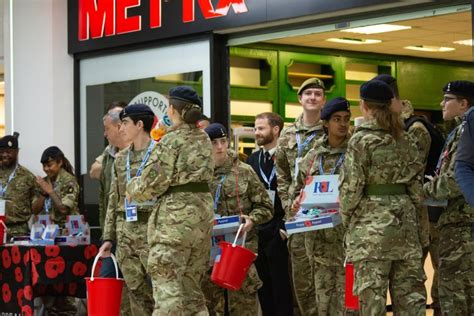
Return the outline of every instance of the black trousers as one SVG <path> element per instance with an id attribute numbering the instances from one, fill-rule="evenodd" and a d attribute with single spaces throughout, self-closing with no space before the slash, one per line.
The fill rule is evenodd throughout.
<path id="1" fill-rule="evenodd" d="M 282 224 L 282 220 L 269 227 L 259 231 L 258 254 L 255 264 L 258 274 L 264 285 L 258 291 L 259 299 L 264 316 L 285 315 L 283 316 L 293 315 L 293 304 L 290 277 L 289 276 L 289 270 L 288 251 L 286 241 L 282 240 L 279 233 L 279 229 Z"/>

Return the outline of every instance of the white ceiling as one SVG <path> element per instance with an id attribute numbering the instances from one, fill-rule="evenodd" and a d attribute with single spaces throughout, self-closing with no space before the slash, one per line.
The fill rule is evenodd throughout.
<path id="1" fill-rule="evenodd" d="M 268 43 L 302 46 L 376 53 L 442 59 L 473 62 L 473 47 L 453 43 L 454 41 L 472 39 L 472 20 L 471 11 L 467 12 L 448 14 L 439 16 L 393 22 L 391 24 L 405 25 L 413 27 L 411 29 L 377 34 L 368 35 L 335 31 L 291 37 L 267 41 Z M 336 37 L 340 38 L 344 37 L 366 39 L 375 39 L 382 40 L 382 43 L 359 45 L 335 43 L 326 41 L 326 39 Z M 428 52 L 416 51 L 404 49 L 404 47 L 411 45 L 423 45 L 452 47 L 456 50 L 449 52 Z"/>

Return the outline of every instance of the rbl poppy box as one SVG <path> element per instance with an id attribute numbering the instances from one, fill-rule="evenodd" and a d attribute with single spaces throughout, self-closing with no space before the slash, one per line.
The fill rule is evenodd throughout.
<path id="1" fill-rule="evenodd" d="M 332 209 L 339 207 L 339 192 L 338 187 L 339 175 L 320 175 L 316 176 L 309 176 L 306 181 L 306 184 L 301 194 L 300 200 L 300 204 L 302 208 L 309 208 Z"/>
<path id="2" fill-rule="evenodd" d="M 324 213 L 317 217 L 295 217 L 286 222 L 285 221 L 285 225 L 286 231 L 288 235 L 305 232 L 329 228 L 333 228 L 341 223 L 341 218 L 338 211 L 331 211 L 333 212 Z"/>
<path id="3" fill-rule="evenodd" d="M 212 236 L 219 236 L 229 234 L 236 233 L 239 227 L 240 223 L 240 217 L 239 215 L 236 215 L 232 216 L 228 216 L 216 217 L 214 220 L 214 225 L 213 227 Z"/>

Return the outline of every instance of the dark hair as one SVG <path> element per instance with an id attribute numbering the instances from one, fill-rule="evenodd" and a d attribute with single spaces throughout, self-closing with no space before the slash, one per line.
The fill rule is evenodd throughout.
<path id="1" fill-rule="evenodd" d="M 200 106 L 176 99 L 170 99 L 170 105 L 172 105 L 174 109 L 178 112 L 185 123 L 190 124 L 194 124 L 201 120 L 202 113 L 201 108 Z"/>
<path id="2" fill-rule="evenodd" d="M 264 112 L 259 114 L 254 118 L 259 119 L 267 119 L 271 127 L 278 126 L 279 128 L 279 134 L 280 134 L 283 128 L 284 124 L 283 120 L 280 115 L 277 114 L 272 112 Z"/>
<path id="3" fill-rule="evenodd" d="M 389 130 L 391 134 L 395 139 L 399 139 L 403 133 L 404 127 L 400 115 L 394 112 L 390 109 L 391 101 L 387 102 L 376 102 L 364 100 L 365 104 L 371 111 L 372 115 L 380 126 L 384 129 Z"/>
<path id="4" fill-rule="evenodd" d="M 128 105 L 125 102 L 121 101 L 113 101 L 106 106 L 106 110 L 107 112 L 115 108 L 118 108 L 122 109 L 126 107 Z"/>
<path id="5" fill-rule="evenodd" d="M 138 121 L 142 121 L 143 123 L 143 128 L 145 132 L 150 133 L 152 128 L 153 124 L 155 118 L 154 115 L 129 115 L 128 117 L 133 121 L 135 125 L 136 125 Z"/>
<path id="6" fill-rule="evenodd" d="M 58 162 L 62 162 L 62 168 L 63 168 L 69 173 L 74 176 L 74 173 L 73 168 L 71 164 L 64 154 L 59 148 L 55 146 L 51 146 L 51 147 L 46 148 L 43 153 L 40 161 L 42 164 L 46 164 L 47 162 L 52 160 Z"/>

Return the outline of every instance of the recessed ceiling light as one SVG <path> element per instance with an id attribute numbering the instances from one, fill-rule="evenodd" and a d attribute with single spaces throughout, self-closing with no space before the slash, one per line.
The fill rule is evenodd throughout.
<path id="1" fill-rule="evenodd" d="M 363 44 L 372 44 L 379 43 L 383 42 L 381 40 L 369 39 L 349 38 L 328 38 L 330 39 L 326 39 L 326 41 L 338 43 L 350 44 L 354 44 L 358 45 Z"/>
<path id="2" fill-rule="evenodd" d="M 376 24 L 378 25 L 373 25 L 361 27 L 352 28 L 341 30 L 341 32 L 346 32 L 364 34 L 373 34 L 389 32 L 403 30 L 410 29 L 413 27 L 409 26 L 390 24 Z"/>
<path id="3" fill-rule="evenodd" d="M 452 43 L 463 45 L 469 46 L 473 46 L 473 39 L 466 39 L 468 40 L 463 40 L 455 41 Z"/>
<path id="4" fill-rule="evenodd" d="M 444 47 L 425 45 L 414 45 L 412 46 L 408 46 L 404 47 L 405 49 L 421 51 L 430 52 L 445 52 L 454 51 L 455 49 L 456 48 L 448 47 Z"/>

